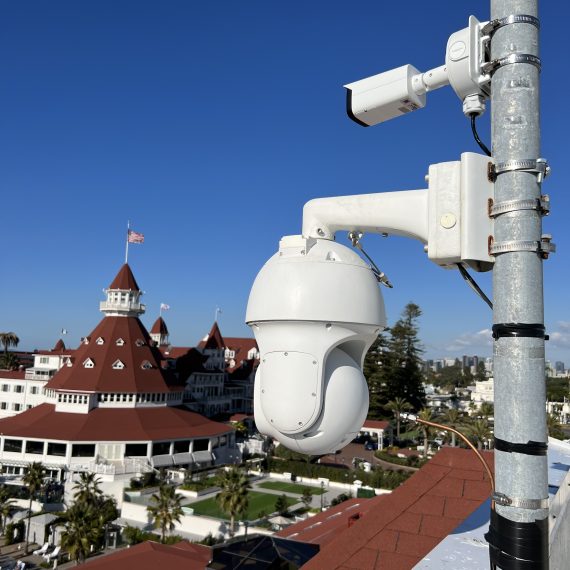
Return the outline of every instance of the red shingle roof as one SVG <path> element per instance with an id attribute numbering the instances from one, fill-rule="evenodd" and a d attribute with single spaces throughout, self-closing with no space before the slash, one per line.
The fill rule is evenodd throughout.
<path id="1" fill-rule="evenodd" d="M 59 339 L 52 350 L 52 352 L 64 352 L 66 349 L 65 345 L 62 339 Z"/>
<path id="2" fill-rule="evenodd" d="M 136 291 L 141 291 L 128 264 L 125 263 L 121 268 L 109 287 L 109 289 L 129 290 Z"/>
<path id="3" fill-rule="evenodd" d="M 47 389 L 113 393 L 162 392 L 182 390 L 183 386 L 176 386 L 174 378 L 169 371 L 162 369 L 163 356 L 155 346 L 144 326 L 137 317 L 116 317 L 106 316 L 88 337 L 90 343 L 81 345 L 74 352 L 74 363 L 71 367 L 63 366 L 46 386 Z M 92 368 L 85 368 L 84 364 L 88 358 L 95 364 Z M 118 360 L 125 366 L 121 369 L 112 367 Z M 151 368 L 143 369 L 144 362 L 150 363 Z M 97 343 L 97 339 L 102 339 L 102 344 Z M 121 340 L 125 343 L 120 345 Z"/>
<path id="4" fill-rule="evenodd" d="M 376 429 L 386 430 L 388 428 L 390 424 L 388 421 L 385 421 L 369 420 L 368 419 L 364 422 L 363 429 L 367 428 Z"/>
<path id="5" fill-rule="evenodd" d="M 212 550 L 208 547 L 183 541 L 173 545 L 163 545 L 150 540 L 120 551 L 88 561 L 86 567 L 94 570 L 99 568 L 107 570 L 122 570 L 129 568 L 140 570 L 156 570 L 160 568 L 171 570 L 204 570 L 211 559 Z"/>
<path id="6" fill-rule="evenodd" d="M 372 509 L 388 496 L 381 495 L 376 497 L 367 499 L 351 499 L 343 502 L 338 505 L 276 533 L 277 536 L 319 545 L 322 547 L 329 543 Z"/>
<path id="7" fill-rule="evenodd" d="M 156 334 L 167 335 L 169 334 L 165 321 L 161 318 L 163 317 L 159 317 L 155 322 L 152 327 L 150 332 L 152 333 L 150 334 Z"/>
<path id="8" fill-rule="evenodd" d="M 0 431 L 6 436 L 11 436 L 79 442 L 112 441 L 155 441 L 199 437 L 209 437 L 232 432 L 233 428 L 221 423 L 212 421 L 199 414 L 181 408 L 167 407 L 145 408 L 94 408 L 88 414 L 56 412 L 53 404 L 42 404 L 14 416 L 0 420 Z"/>
<path id="9" fill-rule="evenodd" d="M 225 343 L 218 326 L 217 322 L 214 323 L 208 335 L 205 340 L 201 341 L 198 346 L 201 349 L 221 349 L 225 347 Z"/>
<path id="10" fill-rule="evenodd" d="M 25 379 L 25 370 L 6 370 L 0 369 L 0 380 L 3 379 L 12 379 L 21 380 Z"/>
<path id="11" fill-rule="evenodd" d="M 343 570 L 361 568 L 380 570 L 411 569 L 466 518 L 489 497 L 491 489 L 483 468 L 472 451 L 455 448 L 444 448 L 408 480 L 389 495 L 381 497 L 370 511 L 330 542 L 312 559 L 304 566 L 302 570 Z M 492 454 L 487 452 L 484 457 L 491 464 Z M 291 533 L 295 531 L 295 525 L 286 530 Z"/>

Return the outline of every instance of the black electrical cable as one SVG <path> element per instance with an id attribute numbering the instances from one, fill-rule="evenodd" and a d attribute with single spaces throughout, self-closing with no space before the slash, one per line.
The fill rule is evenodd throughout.
<path id="1" fill-rule="evenodd" d="M 492 310 L 494 305 L 471 276 L 463 266 L 459 263 L 456 263 L 457 266 L 461 274 L 464 279 L 468 284 L 486 303 Z"/>
<path id="2" fill-rule="evenodd" d="M 472 132 L 476 142 L 486 155 L 490 157 L 491 156 L 491 152 L 487 146 L 482 142 L 477 132 L 476 125 L 476 119 L 478 115 L 475 113 L 470 113 L 471 126 Z"/>

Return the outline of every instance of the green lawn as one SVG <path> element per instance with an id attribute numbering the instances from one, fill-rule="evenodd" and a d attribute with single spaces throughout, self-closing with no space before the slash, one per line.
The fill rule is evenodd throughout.
<path id="1" fill-rule="evenodd" d="M 254 520 L 259 518 L 259 513 L 264 511 L 267 515 L 275 511 L 275 503 L 279 496 L 271 494 L 249 491 L 249 507 L 247 512 L 243 517 L 239 516 L 240 521 L 243 518 L 250 520 Z M 194 509 L 194 513 L 200 515 L 208 516 L 221 519 L 229 520 L 230 517 L 220 509 L 216 500 L 214 497 L 187 505 Z M 298 502 L 294 498 L 287 497 L 288 507 Z"/>
<path id="2" fill-rule="evenodd" d="M 310 488 L 312 495 L 322 495 L 325 491 L 319 487 L 307 486 L 299 484 L 289 483 L 287 482 L 271 481 L 259 483 L 258 487 L 279 491 L 284 492 L 302 495 L 305 488 Z"/>

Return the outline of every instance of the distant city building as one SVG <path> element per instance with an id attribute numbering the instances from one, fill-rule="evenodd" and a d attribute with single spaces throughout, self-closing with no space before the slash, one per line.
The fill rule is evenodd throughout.
<path id="1" fill-rule="evenodd" d="M 471 400 L 479 407 L 483 402 L 494 403 L 494 378 L 489 379 L 484 381 L 476 381 L 474 389 L 471 393 Z"/>

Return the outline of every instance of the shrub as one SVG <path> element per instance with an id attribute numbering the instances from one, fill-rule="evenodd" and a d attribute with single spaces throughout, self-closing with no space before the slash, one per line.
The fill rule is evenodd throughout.
<path id="1" fill-rule="evenodd" d="M 25 525 L 23 521 L 13 522 L 6 525 L 5 530 L 5 545 L 9 545 L 23 540 L 25 531 Z"/>

